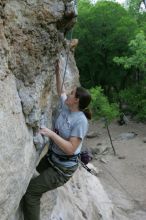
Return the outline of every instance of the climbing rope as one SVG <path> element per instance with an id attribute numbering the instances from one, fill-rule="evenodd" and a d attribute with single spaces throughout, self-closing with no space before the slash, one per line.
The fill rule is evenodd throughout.
<path id="1" fill-rule="evenodd" d="M 108 125 L 108 122 L 106 118 L 104 118 L 105 126 L 107 130 L 110 141 L 114 154 L 116 157 L 116 152 L 113 144 L 110 132 Z"/>
<path id="2" fill-rule="evenodd" d="M 64 72 L 63 77 L 61 88 L 61 93 L 62 91 L 65 79 L 65 75 L 66 75 L 67 68 L 69 57 L 69 55 L 71 44 L 73 33 L 73 27 L 70 32 L 70 36 L 68 48 L 67 53 L 66 59 Z M 77 16 L 77 0 L 74 0 L 74 11 Z"/>
<path id="3" fill-rule="evenodd" d="M 61 93 L 63 88 L 63 87 L 65 80 L 65 79 L 67 68 L 69 57 L 70 48 L 73 34 L 73 29 L 72 27 L 70 34 L 71 32 L 70 38 L 70 42 L 68 46 L 67 54 L 66 58 L 65 67 L 63 75 L 62 83 L 61 88 Z"/>
<path id="4" fill-rule="evenodd" d="M 97 177 L 98 175 L 98 174 L 95 170 L 90 168 L 84 163 L 79 159 L 81 158 L 78 158 L 78 161 L 83 168 L 88 172 L 93 175 Z"/>

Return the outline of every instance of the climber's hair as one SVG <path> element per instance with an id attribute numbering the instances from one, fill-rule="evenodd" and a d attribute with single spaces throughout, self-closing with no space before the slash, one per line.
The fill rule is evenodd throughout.
<path id="1" fill-rule="evenodd" d="M 85 114 L 86 118 L 90 120 L 91 118 L 91 112 L 89 108 L 88 107 L 89 103 L 90 105 L 91 100 L 91 96 L 90 94 L 85 88 L 81 87 L 77 87 L 76 90 L 76 92 L 75 97 L 79 99 L 79 110 L 83 112 Z"/>

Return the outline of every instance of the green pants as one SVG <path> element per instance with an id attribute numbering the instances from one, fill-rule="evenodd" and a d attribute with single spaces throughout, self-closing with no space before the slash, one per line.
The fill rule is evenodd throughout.
<path id="1" fill-rule="evenodd" d="M 40 162 L 37 168 L 37 170 L 40 174 L 39 176 L 31 180 L 28 187 L 26 192 L 23 198 L 23 206 L 24 220 L 40 220 L 40 199 L 43 193 L 48 192 L 46 191 L 52 190 L 56 188 L 65 184 L 70 178 L 71 177 L 65 176 L 64 176 L 53 168 L 50 164 L 46 156 L 40 161 Z M 77 166 L 70 168 L 69 170 L 65 168 L 64 169 L 60 168 L 64 171 L 62 172 L 74 173 L 77 168 Z"/>

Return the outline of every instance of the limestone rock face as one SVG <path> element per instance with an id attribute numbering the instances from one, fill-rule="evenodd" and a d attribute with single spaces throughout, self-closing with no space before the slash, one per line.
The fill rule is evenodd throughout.
<path id="1" fill-rule="evenodd" d="M 54 202 L 54 207 L 52 211 L 50 211 L 50 204 L 45 201 L 49 201 L 54 200 L 53 192 L 49 192 L 45 194 L 42 199 L 41 214 L 41 219 L 46 220 L 54 220 L 52 219 L 58 220 L 62 219 L 63 220 L 83 220 L 87 219 L 92 220 L 111 220 L 115 219 L 114 206 L 111 201 L 108 197 L 103 187 L 98 178 L 94 176 L 87 172 L 84 168 L 80 167 L 77 171 L 75 175 L 69 181 L 65 186 L 61 187 L 56 190 L 56 199 Z M 90 167 L 94 168 L 91 164 Z M 126 218 L 122 220 L 127 220 Z"/>
<path id="2" fill-rule="evenodd" d="M 57 97 L 55 87 L 55 67 L 56 59 L 60 59 L 62 76 L 63 75 L 69 43 L 64 39 L 64 31 L 68 23 L 72 24 L 71 20 L 64 19 L 64 15 L 67 1 L 57 0 L 23 0 L 1 0 L 0 3 L 0 183 L 1 187 L 0 194 L 0 220 L 16 220 L 21 219 L 21 213 L 18 209 L 20 201 L 34 172 L 34 169 L 38 161 L 39 155 L 35 148 L 33 140 L 40 126 L 41 113 L 45 114 L 45 126 L 51 127 L 52 115 L 52 110 L 56 104 Z M 78 71 L 74 59 L 73 53 L 69 51 L 69 63 L 67 67 L 67 74 L 65 83 L 69 91 L 74 85 L 79 83 L 78 78 Z"/>
<path id="3" fill-rule="evenodd" d="M 121 193 L 118 189 L 115 196 L 115 198 L 118 194 L 120 200 L 115 203 L 108 197 L 106 192 L 100 181 L 100 178 L 96 177 L 97 176 L 92 175 L 83 168 L 79 166 L 79 168 L 73 177 L 63 186 L 54 191 L 45 193 L 42 198 L 41 209 L 41 219 L 44 220 L 87 220 L 129 220 L 134 219 L 136 220 L 141 219 L 145 219 L 145 212 L 141 213 L 141 218 L 137 217 L 139 213 L 135 210 L 131 213 L 132 215 L 128 217 L 127 210 L 134 206 L 126 197 L 123 197 L 123 193 Z M 92 169 L 96 168 L 91 164 L 87 165 Z M 53 203 L 53 208 L 51 207 Z"/>

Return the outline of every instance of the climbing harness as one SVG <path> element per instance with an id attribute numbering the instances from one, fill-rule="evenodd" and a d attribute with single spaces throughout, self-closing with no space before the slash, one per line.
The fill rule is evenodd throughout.
<path id="1" fill-rule="evenodd" d="M 64 176 L 69 177 L 73 176 L 71 175 L 70 175 L 64 172 L 57 166 L 56 166 L 50 158 L 51 157 L 47 157 L 47 159 L 52 167 L 58 172 Z"/>
<path id="2" fill-rule="evenodd" d="M 55 153 L 51 148 L 48 152 L 48 155 L 53 155 L 58 158 L 59 158 L 60 161 L 70 161 L 77 162 L 78 160 L 78 158 L 79 154 L 73 155 L 59 155 Z"/>
<path id="3" fill-rule="evenodd" d="M 73 161 L 78 163 L 76 164 L 79 164 L 87 171 L 91 174 L 95 176 L 98 176 L 98 173 L 94 170 L 89 168 L 86 164 L 90 161 L 91 161 L 91 155 L 88 154 L 90 153 L 86 151 L 86 152 L 84 151 L 78 154 L 74 155 L 59 155 L 55 153 L 51 150 L 50 149 L 47 155 L 48 160 L 52 167 L 53 167 L 59 172 L 63 175 L 65 176 L 69 176 L 69 174 L 64 173 L 59 167 L 55 165 L 51 159 L 51 155 L 53 154 L 57 157 L 58 157 L 60 161 Z M 85 156 L 86 158 L 86 163 L 85 160 Z M 88 157 L 88 161 L 87 163 L 87 159 Z"/>
<path id="4" fill-rule="evenodd" d="M 69 177 L 71 177 L 74 172 L 77 168 L 78 164 L 78 160 L 77 161 L 78 155 L 70 155 L 72 156 L 64 155 L 59 155 L 54 152 L 53 152 L 50 148 L 47 154 L 47 158 L 51 166 L 58 172 L 64 176 Z M 65 161 L 70 160 L 68 161 L 73 161 L 77 162 L 77 163 L 74 167 L 73 165 L 73 170 L 72 168 L 69 170 L 67 168 L 66 172 L 64 171 L 61 169 L 60 165 L 55 165 L 57 164 L 53 161 L 52 157 L 53 155 L 59 159 L 61 161 Z M 67 172 L 68 170 L 70 173 Z"/>

